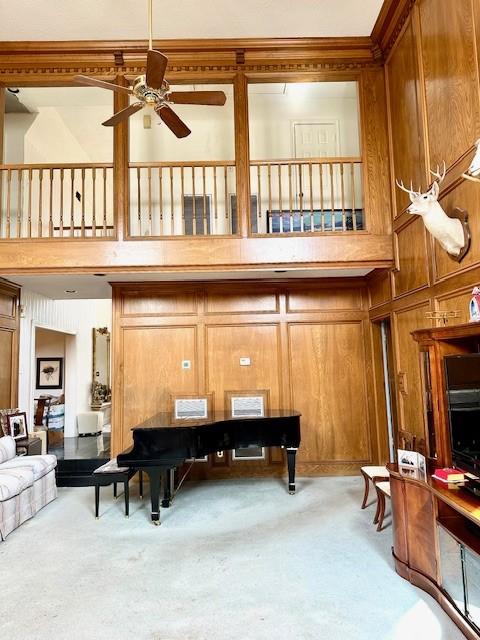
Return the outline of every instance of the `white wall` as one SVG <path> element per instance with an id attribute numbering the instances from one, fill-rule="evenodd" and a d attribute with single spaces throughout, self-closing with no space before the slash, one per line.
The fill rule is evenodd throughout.
<path id="1" fill-rule="evenodd" d="M 34 344 L 36 327 L 41 327 L 67 334 L 65 345 L 65 369 L 64 373 L 66 402 L 65 411 L 65 436 L 72 436 L 76 434 L 76 413 L 90 410 L 90 389 L 92 374 L 92 327 L 111 327 L 111 300 L 53 300 L 22 288 L 21 299 L 22 310 L 20 328 L 19 385 L 19 407 L 27 412 L 29 424 L 33 424 L 33 402 L 35 387 L 36 369 Z"/>

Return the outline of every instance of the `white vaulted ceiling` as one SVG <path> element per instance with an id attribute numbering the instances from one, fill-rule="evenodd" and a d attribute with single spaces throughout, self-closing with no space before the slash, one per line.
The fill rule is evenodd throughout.
<path id="1" fill-rule="evenodd" d="M 381 7 L 383 0 L 177 0 L 173 2 L 165 0 L 153 0 L 153 37 L 159 39 L 204 38 L 237 38 L 260 37 L 279 38 L 302 37 L 366 36 L 370 34 Z M 0 0 L 0 41 L 31 40 L 105 40 L 146 39 L 148 35 L 147 18 L 147 0 Z"/>

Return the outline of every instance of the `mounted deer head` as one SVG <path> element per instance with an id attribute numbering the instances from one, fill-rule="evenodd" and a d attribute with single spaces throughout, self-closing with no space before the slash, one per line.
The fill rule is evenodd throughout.
<path id="1" fill-rule="evenodd" d="M 469 235 L 465 230 L 465 224 L 458 217 L 454 218 L 447 215 L 438 202 L 439 190 L 446 173 L 445 163 L 441 174 L 438 167 L 436 172 L 429 171 L 436 179 L 428 191 L 424 192 L 413 190 L 412 183 L 409 189 L 404 186 L 403 182 L 395 181 L 398 187 L 409 194 L 411 204 L 408 209 L 408 213 L 420 215 L 423 219 L 426 228 L 438 241 L 447 252 L 456 259 L 460 260 L 468 249 Z"/>

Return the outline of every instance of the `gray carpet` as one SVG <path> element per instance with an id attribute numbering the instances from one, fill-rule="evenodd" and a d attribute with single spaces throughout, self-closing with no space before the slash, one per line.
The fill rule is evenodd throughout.
<path id="1" fill-rule="evenodd" d="M 378 534 L 372 524 L 373 506 L 361 512 L 362 479 L 355 477 L 299 479 L 297 496 L 288 496 L 283 480 L 253 479 L 187 484 L 169 510 L 162 510 L 162 527 L 149 524 L 148 501 L 140 502 L 133 488 L 130 520 L 123 518 L 123 499 L 113 502 L 110 487 L 102 489 L 101 519 L 93 519 L 93 488 L 62 488 L 57 499 L 0 544 L 2 597 L 0 601 L 0 637 L 12 640 L 92 639 L 121 640 L 402 640 L 408 637 L 429 640 L 456 640 L 464 637 L 431 598 L 396 575 L 390 557 L 391 527 Z"/>

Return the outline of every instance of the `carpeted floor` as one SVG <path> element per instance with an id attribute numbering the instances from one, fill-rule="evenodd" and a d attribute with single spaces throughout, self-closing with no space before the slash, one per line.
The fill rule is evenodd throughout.
<path id="1" fill-rule="evenodd" d="M 284 482 L 274 479 L 252 479 L 186 484 L 169 510 L 162 510 L 162 527 L 149 524 L 148 500 L 140 502 L 133 488 L 130 520 L 123 518 L 123 499 L 113 502 L 110 486 L 102 490 L 101 519 L 93 519 L 93 488 L 59 488 L 59 498 L 0 544 L 0 571 L 3 596 L 0 600 L 0 638 L 11 640 L 348 640 L 402 640 L 413 637 L 428 640 L 461 640 L 463 636 L 433 600 L 395 574 L 390 554 L 391 526 L 378 534 L 372 525 L 373 509 L 359 510 L 364 485 L 360 477 L 299 479 L 296 497 L 287 495 Z"/>

